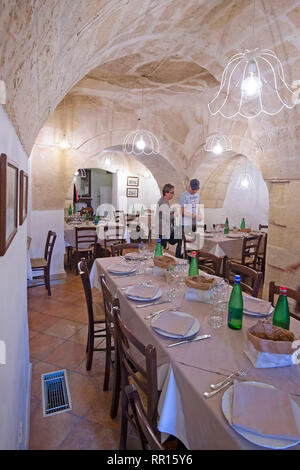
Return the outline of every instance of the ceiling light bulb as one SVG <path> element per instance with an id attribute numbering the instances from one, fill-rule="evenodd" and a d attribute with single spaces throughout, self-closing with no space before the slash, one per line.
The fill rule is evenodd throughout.
<path id="1" fill-rule="evenodd" d="M 262 87 L 262 83 L 260 79 L 257 75 L 257 70 L 256 66 L 254 62 L 250 62 L 249 67 L 249 73 L 247 77 L 242 81 L 241 87 L 242 93 L 248 97 L 253 97 L 257 96 L 260 92 Z"/>
<path id="2" fill-rule="evenodd" d="M 144 140 L 143 137 L 142 135 L 136 143 L 136 147 L 139 149 L 137 150 L 144 150 L 146 145 Z"/>
<path id="3" fill-rule="evenodd" d="M 74 175 L 77 176 L 79 175 L 79 171 L 77 170 Z"/>
<path id="4" fill-rule="evenodd" d="M 66 135 L 64 135 L 60 144 L 60 146 L 62 149 L 66 149 L 70 148 L 70 146 L 67 140 Z"/>
<path id="5" fill-rule="evenodd" d="M 221 142 L 217 142 L 213 147 L 212 150 L 214 154 L 219 155 L 223 152 L 223 148 L 221 144 L 219 143 Z"/>
<path id="6" fill-rule="evenodd" d="M 247 177 L 245 176 L 241 181 L 241 185 L 243 188 L 247 188 L 249 185 L 249 181 Z"/>
<path id="7" fill-rule="evenodd" d="M 110 164 L 110 159 L 111 158 L 107 157 L 105 159 L 105 165 L 109 166 Z"/>

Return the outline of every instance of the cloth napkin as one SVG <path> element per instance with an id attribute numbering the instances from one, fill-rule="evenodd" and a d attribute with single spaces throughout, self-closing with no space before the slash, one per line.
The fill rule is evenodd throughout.
<path id="1" fill-rule="evenodd" d="M 108 270 L 111 271 L 123 273 L 127 273 L 133 271 L 134 267 L 131 266 L 127 264 L 118 263 L 109 267 Z"/>
<path id="2" fill-rule="evenodd" d="M 145 299 L 152 299 L 158 293 L 159 289 L 159 287 L 155 286 L 149 286 L 135 285 L 137 286 L 133 286 L 128 290 L 128 294 L 131 296 L 140 298 Z"/>
<path id="3" fill-rule="evenodd" d="M 180 337 L 185 337 L 193 325 L 195 320 L 192 316 L 181 316 L 171 311 L 166 311 L 161 314 L 152 321 L 152 326 L 155 330 L 160 331 L 171 334 L 177 335 Z"/>
<path id="4" fill-rule="evenodd" d="M 243 296 L 243 300 L 244 310 L 245 312 L 254 313 L 262 315 L 266 315 L 269 311 L 271 306 L 271 302 L 264 301 L 264 300 L 246 296 Z"/>
<path id="5" fill-rule="evenodd" d="M 300 439 L 300 430 L 297 426 L 292 407 L 290 395 L 286 392 L 277 389 L 265 388 L 245 382 L 234 381 L 233 390 L 232 419 L 232 426 L 240 430 L 249 431 L 262 436 L 292 440 L 296 441 Z"/>

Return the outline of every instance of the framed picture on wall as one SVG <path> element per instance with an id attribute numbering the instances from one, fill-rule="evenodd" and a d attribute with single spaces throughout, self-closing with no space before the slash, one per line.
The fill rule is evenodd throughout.
<path id="1" fill-rule="evenodd" d="M 6 252 L 13 239 L 17 232 L 18 222 L 18 167 L 13 163 L 7 160 L 7 156 L 5 154 L 1 154 L 0 159 L 0 256 L 3 256 Z"/>
<path id="2" fill-rule="evenodd" d="M 19 203 L 19 224 L 22 225 L 25 220 L 27 216 L 28 208 L 28 176 L 22 169 L 20 172 L 20 182 Z"/>
<path id="3" fill-rule="evenodd" d="M 132 197 L 137 198 L 138 196 L 138 188 L 127 188 L 127 197 Z"/>
<path id="4" fill-rule="evenodd" d="M 129 186 L 138 187 L 139 185 L 139 177 L 132 176 L 128 176 L 127 179 L 127 186 Z"/>

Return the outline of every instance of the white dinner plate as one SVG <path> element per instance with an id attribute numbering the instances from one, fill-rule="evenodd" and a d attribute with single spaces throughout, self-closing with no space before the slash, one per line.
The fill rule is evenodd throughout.
<path id="1" fill-rule="evenodd" d="M 215 235 L 211 234 L 204 233 L 204 238 L 214 238 L 214 236 Z"/>
<path id="2" fill-rule="evenodd" d="M 196 335 L 198 332 L 200 328 L 200 324 L 198 320 L 199 319 L 194 318 L 194 322 L 187 335 L 185 336 L 168 333 L 161 330 L 156 329 L 152 324 L 155 320 L 155 318 L 153 318 L 151 322 L 151 326 L 154 330 L 154 331 L 162 336 L 169 338 L 182 339 L 188 339 Z M 184 312 L 170 310 L 174 315 L 191 317 L 192 316 Z"/>
<path id="3" fill-rule="evenodd" d="M 276 449 L 283 449 L 291 447 L 297 445 L 300 441 L 291 440 L 276 438 L 265 436 L 259 435 L 252 432 L 233 428 L 235 431 L 249 441 L 255 444 L 265 448 Z M 233 388 L 232 384 L 224 393 L 222 399 L 222 409 L 225 416 L 229 424 L 232 426 L 231 415 L 232 417 L 232 408 Z M 295 401 L 291 400 L 295 418 L 298 428 L 300 428 L 300 407 Z M 247 382 L 259 387 L 270 388 L 276 388 L 271 385 L 263 383 L 257 382 Z"/>
<path id="4" fill-rule="evenodd" d="M 151 299 L 147 298 L 137 297 L 130 295 L 130 291 L 134 286 L 129 286 L 125 291 L 126 296 L 131 300 L 139 301 L 144 302 L 151 302 L 158 299 L 162 296 L 162 291 L 159 287 L 157 294 L 152 298 Z"/>
<path id="5" fill-rule="evenodd" d="M 134 260 L 138 261 L 146 259 L 147 258 L 143 255 L 139 253 L 133 252 L 134 253 L 129 253 L 125 254 L 125 256 L 124 257 L 129 260 Z"/>
<path id="6" fill-rule="evenodd" d="M 136 270 L 137 269 L 136 266 L 128 266 L 128 270 L 124 271 L 118 271 L 117 267 L 114 266 L 116 265 L 109 265 L 107 269 L 110 273 L 115 274 L 121 275 L 124 274 L 124 275 L 134 273 Z"/>
<path id="7" fill-rule="evenodd" d="M 234 238 L 232 239 L 239 238 L 243 238 L 243 235 L 237 234 L 226 234 L 225 236 L 228 238 Z"/>

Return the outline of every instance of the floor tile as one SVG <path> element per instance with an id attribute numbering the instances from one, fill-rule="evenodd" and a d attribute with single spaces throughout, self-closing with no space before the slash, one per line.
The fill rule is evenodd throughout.
<path id="1" fill-rule="evenodd" d="M 33 337 L 30 341 L 29 348 L 31 357 L 36 359 L 43 360 L 51 353 L 55 350 L 55 348 L 62 344 L 64 341 L 63 339 L 54 337 L 46 334 L 40 333 Z"/>
<path id="2" fill-rule="evenodd" d="M 67 339 L 68 339 L 77 333 L 83 326 L 82 324 L 70 320 L 62 319 L 57 320 L 59 321 L 54 320 L 56 321 L 48 327 L 44 332 L 46 334 L 55 336 L 60 338 Z M 53 316 L 52 319 L 53 321 Z"/>
<path id="3" fill-rule="evenodd" d="M 112 429 L 97 423 L 86 420 L 83 420 L 77 423 L 59 448 L 62 450 L 66 449 L 71 450 L 114 450 L 118 449 L 119 435 L 118 431 Z"/>
<path id="4" fill-rule="evenodd" d="M 86 355 L 85 348 L 83 345 L 73 342 L 67 340 L 63 342 L 53 351 L 43 357 L 45 362 L 49 362 L 54 364 L 61 368 L 74 369 L 79 366 L 84 359 Z M 58 338 L 52 336 L 53 341 L 57 340 Z"/>

